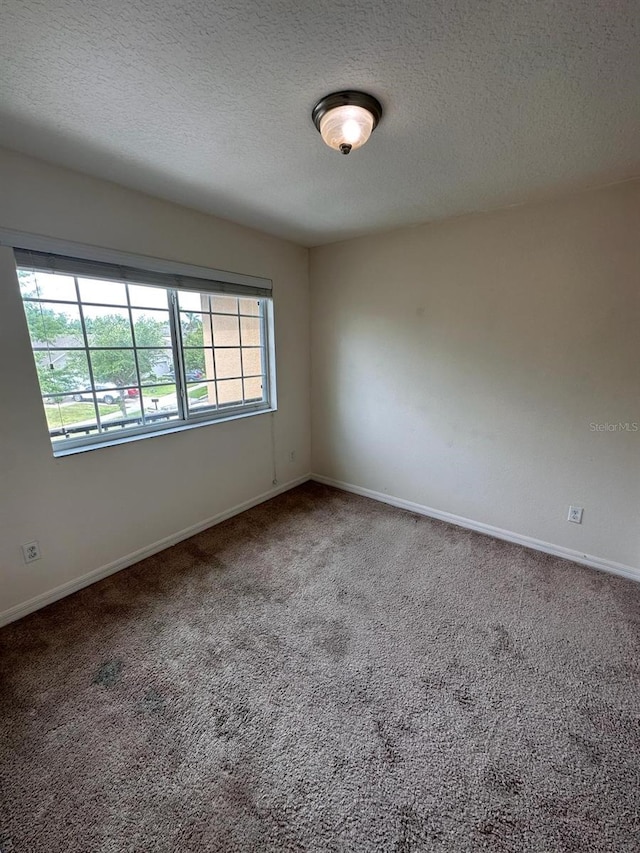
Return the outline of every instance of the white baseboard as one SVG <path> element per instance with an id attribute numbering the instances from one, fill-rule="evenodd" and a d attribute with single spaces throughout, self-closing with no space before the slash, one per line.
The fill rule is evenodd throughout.
<path id="1" fill-rule="evenodd" d="M 309 474 L 285 483 L 205 520 L 175 533 L 139 550 L 28 600 L 0 613 L 0 628 L 54 602 L 201 532 L 299 485 L 311 479 L 318 482 L 422 515 L 436 519 L 593 568 L 640 582 L 640 569 L 570 549 L 459 516 L 379 492 L 316 474 Z"/>
<path id="2" fill-rule="evenodd" d="M 439 510 L 386 494 L 316 474 L 311 474 L 311 480 L 413 512 L 449 523 L 487 535 L 565 559 L 586 566 L 640 582 L 640 569 L 599 557 L 587 554 L 510 531 L 450 513 Z"/>
<path id="3" fill-rule="evenodd" d="M 310 480 L 310 475 L 305 475 L 285 483 L 218 514 L 168 536 L 117 560 L 81 576 L 0 613 L 0 627 L 3 626 L 113 574 L 203 531 L 299 485 Z"/>

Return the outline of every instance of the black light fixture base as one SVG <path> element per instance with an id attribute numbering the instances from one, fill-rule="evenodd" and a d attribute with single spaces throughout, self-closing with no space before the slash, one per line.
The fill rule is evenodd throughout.
<path id="1" fill-rule="evenodd" d="M 382 107 L 379 101 L 374 97 L 368 93 L 352 90 L 346 90 L 327 95 L 317 102 L 312 111 L 312 119 L 318 131 L 320 131 L 320 123 L 325 114 L 336 107 L 352 105 L 361 107 L 370 112 L 373 117 L 373 130 L 377 126 L 382 116 Z M 342 153 L 349 153 L 347 150 Z"/>

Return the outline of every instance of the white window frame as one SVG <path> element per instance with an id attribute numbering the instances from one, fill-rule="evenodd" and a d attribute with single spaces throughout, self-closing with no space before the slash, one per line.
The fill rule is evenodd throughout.
<path id="1" fill-rule="evenodd" d="M 0 245 L 10 246 L 17 252 L 45 253 L 51 256 L 48 268 L 36 264 L 35 269 L 49 271 L 55 269 L 56 255 L 62 263 L 61 273 L 65 271 L 64 259 L 77 263 L 79 277 L 89 277 L 92 264 L 104 264 L 103 277 L 111 280 L 166 288 L 169 296 L 169 312 L 171 324 L 179 418 L 125 429 L 119 434 L 114 430 L 83 437 L 52 441 L 53 455 L 59 457 L 165 434 L 275 411 L 277 407 L 276 389 L 274 323 L 272 282 L 268 279 L 132 254 L 0 229 Z M 261 300 L 262 341 L 265 382 L 265 399 L 259 403 L 189 412 L 186 397 L 184 355 L 179 328 L 179 312 L 176 295 L 180 290 L 243 298 L 257 298 Z M 34 268 L 27 264 L 15 262 L 18 268 Z M 118 267 L 123 275 L 114 275 L 113 267 Z"/>

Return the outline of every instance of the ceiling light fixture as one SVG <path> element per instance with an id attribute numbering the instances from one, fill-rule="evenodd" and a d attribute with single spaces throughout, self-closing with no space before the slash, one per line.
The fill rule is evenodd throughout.
<path id="1" fill-rule="evenodd" d="M 327 145 L 345 155 L 364 145 L 382 117 L 382 107 L 378 100 L 367 93 L 356 91 L 340 91 L 323 97 L 314 107 L 312 113 L 313 122 Z"/>

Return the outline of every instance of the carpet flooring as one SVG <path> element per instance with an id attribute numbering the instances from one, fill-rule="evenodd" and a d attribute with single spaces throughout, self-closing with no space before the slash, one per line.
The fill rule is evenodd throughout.
<path id="1" fill-rule="evenodd" d="M 0 852 L 7 853 L 167 853 L 279 851 L 409 853 L 420 851 L 640 851 L 640 585 L 310 482 L 253 509 L 0 631 Z"/>

